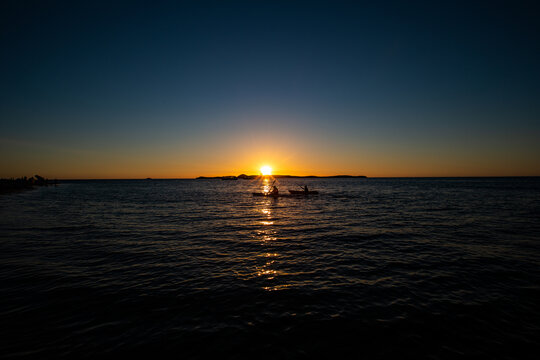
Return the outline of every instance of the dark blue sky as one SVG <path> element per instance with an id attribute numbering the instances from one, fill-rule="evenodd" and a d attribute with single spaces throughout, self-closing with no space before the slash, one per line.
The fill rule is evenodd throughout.
<path id="1" fill-rule="evenodd" d="M 270 162 L 280 172 L 317 173 L 361 173 L 373 176 L 523 175 L 540 175 L 540 67 L 540 10 L 533 2 L 390 2 L 256 1 L 118 2 L 4 1 L 0 6 L 1 78 L 0 93 L 1 129 L 1 176 L 17 176 L 38 171 L 55 177 L 178 177 L 225 172 L 252 172 L 262 163 Z"/>

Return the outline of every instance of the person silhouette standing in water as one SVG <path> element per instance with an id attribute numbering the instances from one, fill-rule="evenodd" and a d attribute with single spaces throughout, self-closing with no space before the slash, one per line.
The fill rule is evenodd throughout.
<path id="1" fill-rule="evenodd" d="M 275 186 L 273 186 L 273 188 L 271 192 L 272 195 L 279 195 L 279 191 L 277 187 Z"/>

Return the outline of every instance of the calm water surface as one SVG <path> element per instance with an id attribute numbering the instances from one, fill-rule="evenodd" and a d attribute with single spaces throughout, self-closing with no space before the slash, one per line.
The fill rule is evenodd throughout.
<path id="1" fill-rule="evenodd" d="M 321 195 L 310 197 L 267 199 L 250 195 L 260 189 L 260 181 L 181 180 L 77 181 L 0 197 L 0 340 L 0 357 L 95 357 L 103 355 L 172 355 L 183 358 L 202 358 L 212 354 L 225 358 L 298 358 L 333 357 L 351 354 L 368 359 L 392 357 L 437 358 L 534 358 L 539 348 L 540 320 L 540 178 L 489 179 L 280 179 L 281 193 L 305 183 Z"/>

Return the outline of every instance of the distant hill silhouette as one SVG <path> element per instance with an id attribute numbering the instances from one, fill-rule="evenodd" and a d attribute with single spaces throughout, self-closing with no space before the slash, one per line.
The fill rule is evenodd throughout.
<path id="1" fill-rule="evenodd" d="M 357 176 L 351 175 L 344 175 L 322 176 L 318 176 L 312 175 L 306 176 L 284 175 L 271 175 L 267 177 L 280 178 L 366 178 L 366 176 L 361 175 Z M 222 176 L 210 177 L 200 176 L 195 179 L 211 179 L 232 180 L 243 179 L 247 180 L 256 178 L 263 177 L 263 175 L 250 175 L 243 174 L 236 176 Z"/>

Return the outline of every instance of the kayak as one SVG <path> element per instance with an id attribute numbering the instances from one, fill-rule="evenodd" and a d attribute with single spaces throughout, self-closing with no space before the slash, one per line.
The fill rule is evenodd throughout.
<path id="1" fill-rule="evenodd" d="M 289 192 L 293 195 L 314 195 L 318 194 L 318 191 L 308 191 L 308 192 L 301 190 L 289 190 Z"/>
<path id="2" fill-rule="evenodd" d="M 262 193 L 252 193 L 253 196 L 265 197 L 272 198 L 290 198 L 295 197 L 294 195 L 290 194 L 280 194 Z"/>

